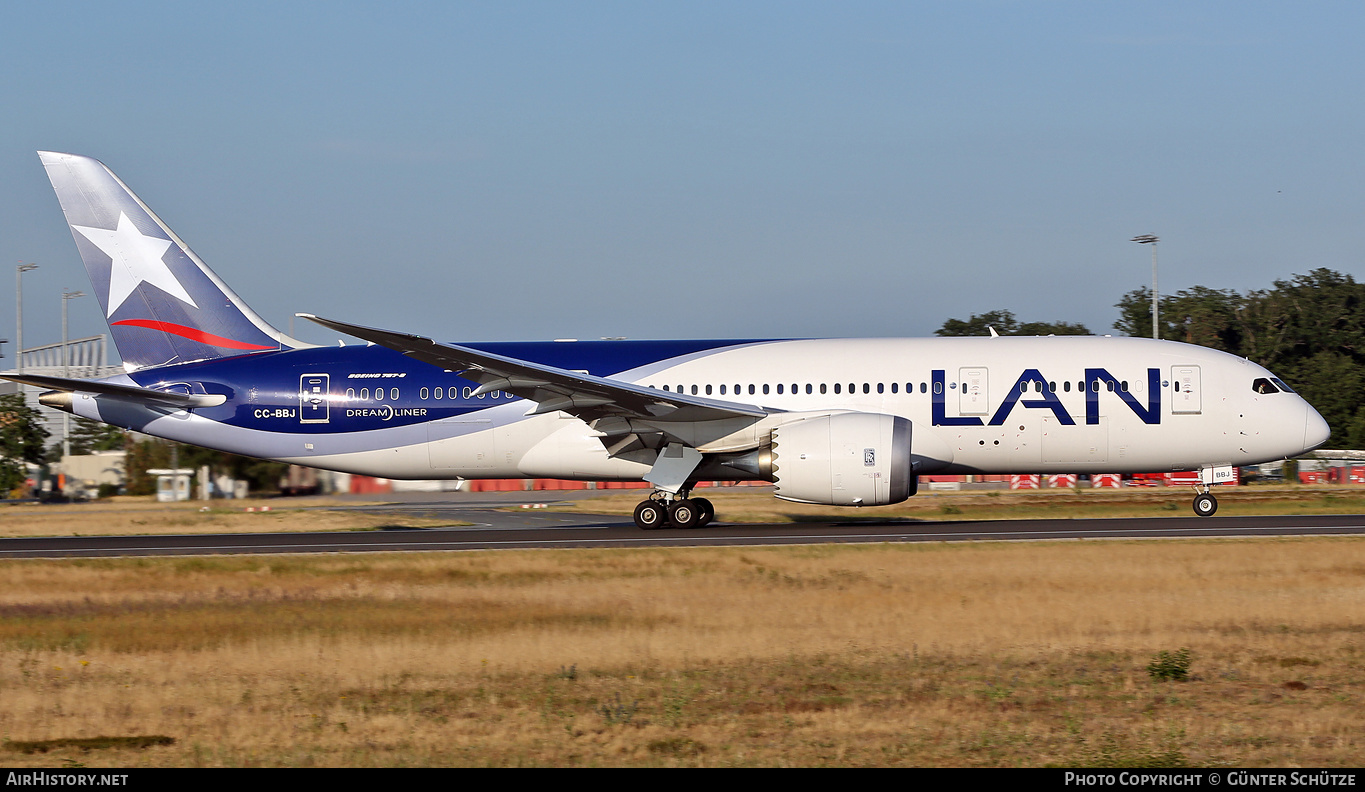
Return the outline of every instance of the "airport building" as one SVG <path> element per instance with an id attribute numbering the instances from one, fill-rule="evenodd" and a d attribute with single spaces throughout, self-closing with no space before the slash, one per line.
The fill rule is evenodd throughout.
<path id="1" fill-rule="evenodd" d="M 35 375 L 77 378 L 92 378 L 112 376 L 123 372 L 121 366 L 108 363 L 107 335 L 100 335 L 70 340 L 64 345 L 67 354 L 63 355 L 64 344 L 58 343 L 28 348 L 22 351 L 12 370 Z M 37 396 L 49 389 L 0 380 L 0 395 L 22 393 L 27 404 L 42 415 L 43 426 L 49 432 L 48 445 L 59 443 L 65 438 L 70 426 L 70 414 L 40 405 Z"/>

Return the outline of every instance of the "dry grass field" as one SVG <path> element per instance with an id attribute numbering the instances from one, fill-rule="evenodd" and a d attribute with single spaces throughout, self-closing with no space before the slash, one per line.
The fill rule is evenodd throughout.
<path id="1" fill-rule="evenodd" d="M 435 554 L 0 561 L 0 761 L 9 766 L 900 766 L 1361 766 L 1365 758 L 1365 538 L 1064 542 L 475 552 Z M 1190 651 L 1189 677 L 1161 682 L 1148 669 L 1159 652 Z"/>
<path id="2" fill-rule="evenodd" d="M 337 500 L 325 497 L 232 501 L 212 501 L 209 507 L 200 502 L 158 503 L 151 497 L 119 497 L 89 503 L 69 504 L 21 504 L 0 507 L 0 538 L 51 536 L 80 536 L 371 530 L 399 525 L 406 527 L 450 526 L 452 521 L 405 517 L 398 521 L 391 515 L 325 510 L 327 506 L 338 504 Z M 270 506 L 270 511 L 260 511 L 261 506 Z M 350 506 L 363 505 L 357 502 L 346 502 Z"/>
<path id="3" fill-rule="evenodd" d="M 327 506 L 363 504 L 329 497 L 246 500 L 160 504 L 148 497 L 120 497 L 91 503 L 58 505 L 25 504 L 0 507 L 0 537 L 127 535 L 313 531 L 360 531 L 394 527 L 437 527 L 455 524 L 447 517 L 443 518 L 327 510 Z M 768 492 L 743 487 L 697 490 L 715 502 L 719 520 L 755 522 L 942 520 L 1189 516 L 1192 491 L 1184 488 L 1077 490 L 926 492 L 904 503 L 884 507 L 856 509 L 800 504 L 777 500 Z M 1222 515 L 1365 513 L 1365 487 L 1334 487 L 1264 486 L 1217 489 Z M 639 490 L 556 504 L 551 509 L 570 512 L 630 515 L 642 496 Z M 535 496 L 553 498 L 554 492 L 536 492 Z"/>
<path id="4" fill-rule="evenodd" d="M 902 503 L 888 506 L 855 509 L 794 503 L 775 499 L 770 492 L 741 488 L 698 489 L 695 494 L 713 500 L 720 520 L 774 523 L 814 521 L 851 522 L 899 519 L 938 521 L 945 520 L 1070 519 L 1167 516 L 1191 517 L 1192 487 L 1155 488 L 1089 489 L 926 491 Z M 1270 485 L 1243 487 L 1214 487 L 1219 503 L 1218 516 L 1227 516 L 1365 513 L 1365 487 L 1335 486 Z M 642 497 L 641 491 L 628 491 L 555 507 L 567 511 L 629 515 Z"/>

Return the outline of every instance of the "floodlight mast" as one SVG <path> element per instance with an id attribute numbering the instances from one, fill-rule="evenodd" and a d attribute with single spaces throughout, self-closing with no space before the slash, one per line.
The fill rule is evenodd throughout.
<path id="1" fill-rule="evenodd" d="M 1132 238 L 1132 242 L 1143 244 L 1150 244 L 1152 248 L 1152 305 L 1151 309 L 1152 317 L 1152 339 L 1159 339 L 1159 317 L 1157 275 L 1158 271 L 1157 264 L 1157 244 L 1160 240 L 1156 235 L 1146 234 Z"/>
<path id="2" fill-rule="evenodd" d="M 23 344 L 22 291 L 22 275 L 37 268 L 39 264 L 20 261 L 17 266 L 16 279 L 16 329 L 15 368 L 18 373 L 23 373 Z"/>

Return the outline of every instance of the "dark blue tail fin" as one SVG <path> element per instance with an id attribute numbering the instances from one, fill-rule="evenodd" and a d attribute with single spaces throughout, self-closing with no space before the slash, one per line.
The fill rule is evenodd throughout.
<path id="1" fill-rule="evenodd" d="M 69 225 L 126 370 L 306 346 L 276 330 L 255 313 L 192 252 L 147 206 L 103 164 L 91 158 L 62 153 L 39 152 Z"/>

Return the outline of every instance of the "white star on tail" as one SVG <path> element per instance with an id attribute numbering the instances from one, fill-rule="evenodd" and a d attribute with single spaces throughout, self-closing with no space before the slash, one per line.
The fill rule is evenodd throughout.
<path id="1" fill-rule="evenodd" d="M 168 240 L 143 235 L 121 211 L 116 230 L 71 225 L 73 229 L 78 231 L 112 259 L 107 300 L 107 315 L 112 316 L 141 283 L 146 282 L 194 307 L 199 308 L 161 259 L 173 243 Z"/>

